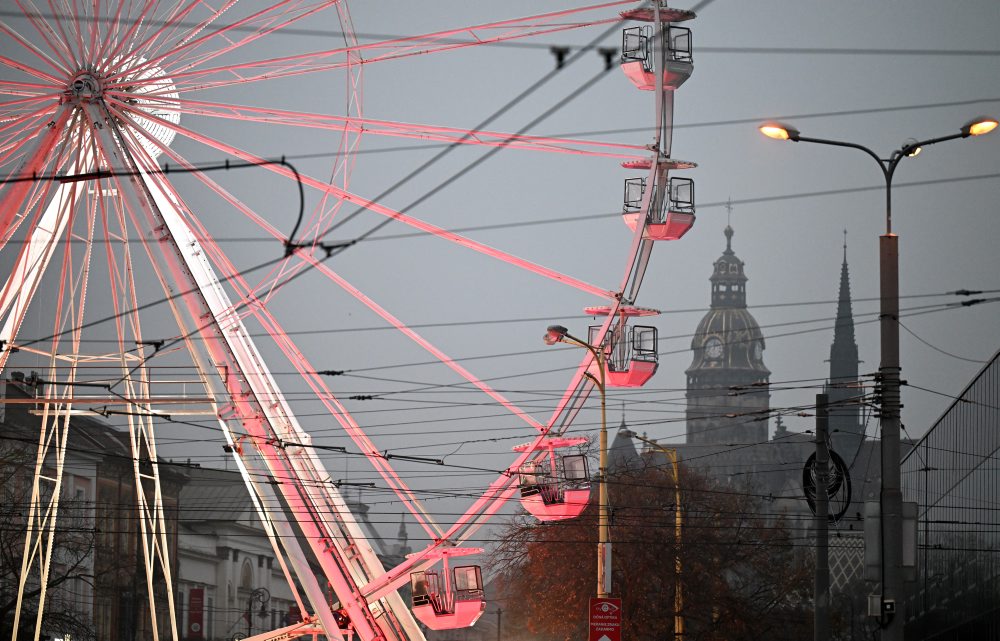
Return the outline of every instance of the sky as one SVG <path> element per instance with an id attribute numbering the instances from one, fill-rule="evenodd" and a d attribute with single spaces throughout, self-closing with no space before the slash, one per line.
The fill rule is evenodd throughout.
<path id="1" fill-rule="evenodd" d="M 872 160 L 857 151 L 764 139 L 755 126 L 779 118 L 809 136 L 859 142 L 885 157 L 908 140 L 949 135 L 975 116 L 1000 113 L 996 63 L 1000 50 L 1000 17 L 992 0 L 969 0 L 943 16 L 938 2 L 741 2 L 703 1 L 693 22 L 694 74 L 675 94 L 673 157 L 695 162 L 697 222 L 682 240 L 657 244 L 636 304 L 663 312 L 642 322 L 659 328 L 658 374 L 642 390 L 609 392 L 610 424 L 621 421 L 666 443 L 683 440 L 684 386 L 692 333 L 709 305 L 711 264 L 725 248 L 724 227 L 734 227 L 733 249 L 745 263 L 748 303 L 766 338 L 764 361 L 772 373 L 772 408 L 809 408 L 826 374 L 845 239 L 862 373 L 878 369 L 877 238 L 885 230 L 883 178 Z M 472 47 L 363 65 L 356 94 L 343 70 L 192 92 L 194 99 L 314 114 L 362 113 L 368 119 L 641 145 L 653 141 L 654 95 L 636 90 L 618 69 L 607 70 L 597 51 L 586 51 L 557 73 L 550 47 L 619 47 L 620 29 L 601 24 L 501 45 Z M 639 175 L 610 158 L 507 149 L 480 162 L 490 148 L 466 145 L 430 162 L 443 149 L 432 141 L 363 135 L 352 161 L 348 191 L 473 238 L 600 287 L 614 290 L 626 268 L 630 236 L 619 215 L 624 179 Z M 268 305 L 316 369 L 345 371 L 326 380 L 382 451 L 443 460 L 445 467 L 402 462 L 398 466 L 415 486 L 440 495 L 443 518 L 512 461 L 511 446 L 530 439 L 533 431 L 313 269 L 275 293 Z M 543 346 L 544 327 L 558 322 L 580 336 L 595 320 L 582 312 L 600 299 L 393 222 L 326 261 L 335 272 L 544 423 L 582 356 L 574 349 Z M 948 308 L 957 289 L 1000 291 L 996 204 L 1000 135 L 942 143 L 902 162 L 895 178 L 893 231 L 899 235 L 904 425 L 910 437 L 922 436 L 998 347 L 997 303 Z M 385 2 L 346 4 L 361 44 L 583 6 L 575 2 Z M 268 158 L 284 157 L 305 175 L 327 180 L 341 139 L 335 133 L 302 126 L 234 121 L 183 113 L 180 125 Z M 241 270 L 280 256 L 282 247 L 191 176 L 176 176 L 176 190 Z M 261 168 L 213 175 L 265 221 L 290 232 L 299 207 L 296 184 Z M 288 34 L 276 33 L 218 59 L 225 64 L 343 46 L 337 12 L 326 10 Z M 323 445 L 350 446 L 277 349 L 264 341 L 260 347 L 305 428 Z M 201 430 L 173 425 L 160 431 L 161 454 L 221 466 L 224 455 Z M 325 459 L 332 476 L 352 483 L 374 480 L 362 457 L 332 455 Z M 170 148 L 194 163 L 221 162 L 227 154 L 179 134 Z M 333 243 L 359 238 L 384 219 L 363 211 L 327 236 Z M 598 426 L 595 397 L 573 426 L 573 433 L 592 435 Z M 50 309 L 41 297 L 24 329 L 43 336 Z M 784 423 L 792 431 L 811 429 L 813 418 L 791 414 Z M 149 326 L 170 335 L 164 310 L 152 315 Z M 615 17 L 614 7 L 585 14 L 591 21 Z M 363 495 L 374 504 L 392 500 L 376 489 Z M 163 298 L 150 279 L 141 300 Z M 320 203 L 316 190 L 306 189 L 307 212 Z M 516 97 L 549 75 L 527 98 Z M 26 356 L 21 368 L 39 367 Z"/>

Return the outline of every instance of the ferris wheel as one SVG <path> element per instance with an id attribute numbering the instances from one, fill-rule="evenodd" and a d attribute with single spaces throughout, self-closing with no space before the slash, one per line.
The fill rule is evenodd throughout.
<path id="1" fill-rule="evenodd" d="M 363 640 L 422 641 L 421 626 L 443 629 L 472 625 L 484 611 L 481 569 L 452 560 L 481 551 L 464 544 L 511 500 L 542 521 L 575 518 L 589 501 L 587 458 L 571 450 L 585 440 L 567 433 L 596 387 L 640 387 L 656 372 L 656 328 L 631 322 L 654 311 L 635 306 L 654 244 L 681 238 L 694 224 L 693 182 L 670 173 L 695 166 L 671 157 L 673 93 L 692 72 L 690 31 L 677 25 L 695 14 L 656 3 L 614 2 L 361 43 L 346 1 L 287 0 L 266 4 L 149 1 L 129 3 L 18 3 L 19 11 L 0 20 L 6 43 L 0 61 L 0 259 L 7 273 L 0 294 L 0 372 L 28 363 L 45 381 L 36 405 L 41 428 L 18 599 L 32 580 L 45 586 L 51 568 L 67 439 L 74 416 L 101 415 L 128 427 L 134 464 L 137 516 L 151 601 L 153 580 L 166 582 L 167 617 L 149 607 L 154 633 L 177 639 L 167 527 L 159 470 L 158 439 L 181 424 L 210 426 L 236 461 L 304 619 L 270 635 L 338 634 L 345 624 Z M 416 214 L 367 189 L 361 142 L 386 138 L 416 139 L 455 148 L 476 145 L 511 153 L 584 158 L 646 173 L 626 179 L 619 266 L 612 266 L 600 285 Z M 472 47 L 612 27 L 622 30 L 621 68 L 634 85 L 655 95 L 653 143 L 633 145 L 430 123 L 416 124 L 367 116 L 365 75 L 375 66 L 420 56 L 450 56 Z M 531 435 L 457 515 L 436 515 L 405 467 L 421 457 L 391 453 L 369 416 L 352 409 L 352 396 L 331 383 L 341 371 L 325 369 L 337 349 L 304 348 L 293 329 L 303 317 L 322 312 L 324 326 L 343 324 L 346 305 L 395 334 L 381 344 L 417 350 L 479 398 Z M 353 274 L 347 259 L 385 220 L 438 246 L 452 276 L 466 277 L 489 265 L 503 265 L 513 283 L 573 291 L 600 322 L 590 328 L 579 356 L 540 419 L 464 363 L 407 318 L 425 319 L 399 296 L 395 308 L 379 299 L 385 281 L 417 282 L 420 269 L 435 269 L 437 256 L 401 257 L 376 248 Z M 428 544 L 394 567 L 384 568 L 323 459 L 316 415 L 366 461 L 425 534 Z M 431 306 L 449 319 L 457 308 L 507 304 L 498 288 L 472 285 Z M 323 167 L 265 151 L 319 137 L 328 145 Z M 227 238 L 248 228 L 270 243 L 229 250 Z M 340 606 L 331 608 L 313 563 L 335 592 Z M 396 591 L 409 582 L 412 596 L 407 604 Z M 292 207 L 275 204 L 286 195 L 300 200 Z"/>

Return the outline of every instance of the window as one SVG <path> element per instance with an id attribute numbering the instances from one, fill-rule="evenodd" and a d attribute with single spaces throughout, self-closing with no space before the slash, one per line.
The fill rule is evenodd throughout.
<path id="1" fill-rule="evenodd" d="M 459 591 L 464 591 L 481 590 L 481 585 L 480 570 L 478 566 L 463 566 L 455 568 L 454 573 L 455 589 Z"/>
<path id="2" fill-rule="evenodd" d="M 239 587 L 250 590 L 253 590 L 253 569 L 249 560 L 245 560 L 242 567 Z"/>

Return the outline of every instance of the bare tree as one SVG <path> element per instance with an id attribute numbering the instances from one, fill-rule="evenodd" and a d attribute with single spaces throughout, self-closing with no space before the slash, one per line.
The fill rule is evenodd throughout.
<path id="1" fill-rule="evenodd" d="M 90 617 L 79 605 L 79 595 L 74 592 L 82 584 L 93 586 L 92 558 L 94 547 L 94 534 L 91 504 L 65 495 L 60 500 L 59 518 L 54 541 L 55 560 L 50 571 L 42 627 L 46 630 L 58 630 L 71 634 L 72 638 L 86 641 L 95 637 Z M 35 452 L 25 443 L 14 440 L 0 440 L 0 638 L 11 638 L 22 565 L 35 459 Z M 18 637 L 32 639 L 36 623 L 41 586 L 37 579 L 27 584 L 21 607 Z"/>
<path id="2" fill-rule="evenodd" d="M 680 549 L 675 545 L 675 488 L 671 469 L 649 466 L 613 472 L 611 482 L 613 562 L 613 595 L 623 598 L 623 638 L 633 641 L 660 640 L 674 636 L 675 557 L 679 554 L 683 568 L 681 578 L 686 639 L 803 639 L 811 634 L 812 573 L 809 560 L 781 518 L 765 512 L 768 505 L 746 489 L 720 485 L 686 469 L 680 478 L 684 524 Z M 587 603 L 596 590 L 596 505 L 591 504 L 579 519 L 541 524 L 525 516 L 516 518 L 504 529 L 499 543 L 491 553 L 492 565 L 510 607 L 510 625 L 537 639 L 557 641 L 587 638 Z"/>

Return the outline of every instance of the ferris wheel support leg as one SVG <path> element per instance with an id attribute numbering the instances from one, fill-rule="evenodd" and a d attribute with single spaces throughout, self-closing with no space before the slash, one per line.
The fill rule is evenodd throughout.
<path id="1" fill-rule="evenodd" d="M 24 245 L 0 293 L 0 318 L 4 318 L 0 333 L 0 341 L 7 346 L 16 338 L 21 323 L 42 278 L 51 260 L 71 218 L 71 211 L 79 199 L 81 192 L 80 185 L 75 183 L 63 183 L 56 188 L 51 199 L 37 223 L 27 234 Z M 92 170 L 94 166 L 93 156 L 88 150 L 73 166 L 73 171 L 84 172 Z M 11 351 L 5 348 L 0 353 L 0 372 L 4 370 Z"/>
<path id="2" fill-rule="evenodd" d="M 289 467 L 281 478 L 291 478 L 300 488 L 296 499 L 285 498 L 291 506 L 297 498 L 304 501 L 295 513 L 299 515 L 315 514 L 327 544 L 322 550 L 313 550 L 319 558 L 335 556 L 350 582 L 337 589 L 338 579 L 328 576 L 343 605 L 357 608 L 352 614 L 353 622 L 362 610 L 377 619 L 385 611 L 388 619 L 383 626 L 374 621 L 374 629 L 395 638 L 401 636 L 391 631 L 399 626 L 405 637 L 413 641 L 423 641 L 423 634 L 412 614 L 397 594 L 385 594 L 386 604 L 363 600 L 360 589 L 371 577 L 380 576 L 384 569 L 343 499 L 332 486 L 330 477 L 310 444 L 309 436 L 300 428 L 238 317 L 210 266 L 196 247 L 198 243 L 169 196 L 155 185 L 150 185 L 151 195 L 174 239 L 185 239 L 177 245 L 187 267 L 193 274 L 215 318 L 224 331 L 237 370 L 242 372 L 251 391 L 258 398 L 272 399 L 273 405 L 253 415 L 269 417 L 261 427 L 261 435 L 304 444 L 298 455 L 287 457 Z M 229 390 L 230 397 L 247 394 L 240 385 Z M 273 461 L 273 456 L 264 456 L 265 461 Z"/>
<path id="3" fill-rule="evenodd" d="M 39 590 L 36 620 L 33 640 L 39 641 L 45 607 L 60 498 L 69 423 L 68 405 L 63 413 L 61 404 L 53 411 L 52 404 L 45 402 L 41 423 L 25 539 L 13 624 L 12 641 L 17 641 L 20 620 L 28 581 L 36 564 L 38 569 Z M 42 483 L 51 484 L 51 493 L 46 501 Z M 54 462 L 48 459 L 54 453 Z M 49 468 L 54 463 L 54 473 Z"/>
<path id="4" fill-rule="evenodd" d="M 226 421 L 219 419 L 228 443 L 233 450 L 233 457 L 247 485 L 266 531 L 275 549 L 283 549 L 294 574 L 298 580 L 315 616 L 319 617 L 324 627 L 331 625 L 336 626 L 336 621 L 326 606 L 326 596 L 314 573 L 299 543 L 297 535 L 289 522 L 281 518 L 271 519 L 268 514 L 267 505 L 278 505 L 278 499 L 275 493 L 265 484 L 260 483 L 255 480 L 268 478 L 270 474 L 268 470 L 260 466 L 250 457 L 244 457 L 236 443 Z M 303 615 L 307 612 L 293 583 L 289 582 L 297 603 Z M 282 568 L 288 573 L 287 567 L 279 555 Z"/>
<path id="5" fill-rule="evenodd" d="M 169 541 L 163 505 L 160 475 L 153 431 L 152 408 L 147 405 L 138 407 L 146 416 L 137 417 L 129 415 L 129 429 L 138 513 L 139 531 L 142 546 L 147 587 L 150 604 L 150 617 L 153 641 L 159 641 L 160 636 L 158 619 L 154 599 L 155 591 L 153 581 L 157 566 L 163 574 L 168 604 L 167 617 L 172 641 L 179 640 L 175 610 Z"/>
<path id="6" fill-rule="evenodd" d="M 390 630 L 381 629 L 354 576 L 360 574 L 379 575 L 381 567 L 364 567 L 355 552 L 367 544 L 359 531 L 351 532 L 350 523 L 342 522 L 336 511 L 326 509 L 326 498 L 334 494 L 330 479 L 315 458 L 308 435 L 300 428 L 201 248 L 200 244 L 180 213 L 179 204 L 165 192 L 155 177 L 143 174 L 131 177 L 131 189 L 119 190 L 129 195 L 129 209 L 139 226 L 147 230 L 144 245 L 168 294 L 178 296 L 202 339 L 203 346 L 227 390 L 234 419 L 249 437 L 245 442 L 256 450 L 273 478 L 282 480 L 278 487 L 295 520 L 305 534 L 308 544 L 352 621 L 362 641 L 382 640 Z M 142 170 L 124 148 L 129 140 L 105 106 L 86 105 L 95 119 L 108 125 L 97 130 L 105 151 L 128 169 Z M 337 627 L 324 621 L 324 626 L 334 634 Z M 181 291 L 170 291 L 173 282 Z"/>
<path id="7" fill-rule="evenodd" d="M 166 622 L 172 641 L 179 640 L 170 557 L 170 547 L 162 501 L 162 492 L 153 431 L 151 406 L 141 404 L 135 406 L 140 416 L 129 416 L 129 430 L 140 537 L 142 547 L 148 599 L 148 607 L 153 641 L 159 641 L 161 621 L 156 607 L 155 568 L 159 567 L 162 572 L 167 603 Z M 81 109 L 90 121 L 90 130 L 94 132 L 94 152 L 101 154 L 109 166 L 132 168 L 131 159 L 122 153 L 112 133 L 116 128 L 114 120 L 94 103 L 81 103 Z M 125 206 L 133 212 L 141 208 L 142 199 L 129 189 L 121 194 Z M 122 381 L 130 392 L 136 383 L 134 373 L 128 365 L 123 363 L 126 371 Z M 138 384 L 145 385 L 148 377 L 142 376 Z"/>
<path id="8" fill-rule="evenodd" d="M 129 178 L 132 186 L 118 190 L 124 205 L 139 227 L 145 229 L 144 244 L 168 296 L 177 296 L 182 304 L 176 307 L 187 309 L 191 326 L 204 337 L 204 348 L 214 369 L 219 372 L 230 372 L 223 380 L 238 418 L 245 425 L 248 433 L 262 441 L 275 441 L 264 427 L 258 426 L 266 412 L 263 407 L 250 399 L 257 398 L 242 382 L 248 377 L 235 375 L 242 371 L 223 338 L 225 334 L 218 314 L 213 314 L 198 283 L 182 259 L 183 255 L 161 211 L 157 208 L 154 195 L 143 178 L 137 175 Z M 139 168 L 134 159 L 122 150 L 124 134 L 113 125 L 95 129 L 103 153 L 118 166 L 137 171 Z M 96 105 L 87 105 L 91 118 L 96 122 L 112 123 L 113 119 L 105 116 Z M 281 479 L 294 478 L 294 472 L 287 468 L 279 470 L 269 466 L 272 477 Z M 336 629 L 336 624 L 331 612 L 325 618 L 321 606 L 314 604 L 325 627 L 331 625 Z M 303 528 L 307 536 L 316 541 L 327 538 L 318 530 Z M 274 457 L 276 461 L 284 456 L 284 452 L 273 450 L 261 455 Z M 213 326 L 208 329 L 199 327 L 208 318 L 214 319 Z M 150 594 L 151 616 L 155 617 L 154 606 L 154 595 Z M 230 310 L 228 320 L 231 325 L 235 314 Z M 172 587 L 167 585 L 167 591 L 172 594 Z M 171 620 L 177 619 L 171 611 Z M 178 291 L 171 291 L 175 285 Z"/>

